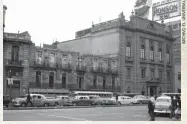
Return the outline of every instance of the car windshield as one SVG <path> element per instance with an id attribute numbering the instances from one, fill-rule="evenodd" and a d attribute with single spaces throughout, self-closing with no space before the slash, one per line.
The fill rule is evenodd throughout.
<path id="1" fill-rule="evenodd" d="M 170 102 L 170 100 L 168 99 L 157 99 L 156 102 Z"/>

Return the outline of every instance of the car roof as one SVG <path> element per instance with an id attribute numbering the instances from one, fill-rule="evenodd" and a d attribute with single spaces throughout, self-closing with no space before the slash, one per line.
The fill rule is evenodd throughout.
<path id="1" fill-rule="evenodd" d="M 56 96 L 59 97 L 70 97 L 68 96 Z"/>
<path id="2" fill-rule="evenodd" d="M 167 96 L 159 96 L 161 97 L 157 97 L 157 99 L 171 99 L 171 97 Z"/>

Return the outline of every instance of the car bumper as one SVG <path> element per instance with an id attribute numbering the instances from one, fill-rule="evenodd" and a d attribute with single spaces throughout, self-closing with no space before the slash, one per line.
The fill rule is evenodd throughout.
<path id="1" fill-rule="evenodd" d="M 169 110 L 160 110 L 156 109 L 155 108 L 154 113 L 171 113 L 171 111 Z"/>

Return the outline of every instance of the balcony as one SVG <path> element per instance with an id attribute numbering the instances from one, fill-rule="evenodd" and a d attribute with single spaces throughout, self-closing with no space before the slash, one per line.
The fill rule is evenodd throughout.
<path id="1" fill-rule="evenodd" d="M 146 83 L 160 83 L 161 82 L 161 78 L 148 78 L 147 80 L 146 78 Z"/>
<path id="2" fill-rule="evenodd" d="M 72 65 L 69 63 L 65 64 L 60 64 L 59 67 L 60 65 L 60 69 L 67 71 L 72 71 Z"/>
<path id="3" fill-rule="evenodd" d="M 77 65 L 76 67 L 76 71 L 86 72 L 87 71 L 87 67 L 85 66 Z"/>
<path id="4" fill-rule="evenodd" d="M 103 68 L 101 67 L 94 67 L 96 68 L 92 67 L 91 70 L 92 72 L 99 73 L 103 73 Z"/>
<path id="5" fill-rule="evenodd" d="M 22 66 L 23 62 L 24 61 L 20 60 L 14 61 L 10 59 L 9 59 L 5 61 L 5 66 L 14 67 L 23 67 L 23 64 Z"/>
<path id="6" fill-rule="evenodd" d="M 117 67 L 115 68 L 108 68 L 108 73 L 114 74 L 118 74 L 118 72 Z"/>

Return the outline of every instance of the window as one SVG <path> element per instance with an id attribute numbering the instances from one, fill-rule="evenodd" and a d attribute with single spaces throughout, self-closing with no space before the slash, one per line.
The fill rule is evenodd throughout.
<path id="1" fill-rule="evenodd" d="M 103 60 L 103 68 L 107 68 L 107 60 Z"/>
<path id="2" fill-rule="evenodd" d="M 36 87 L 41 87 L 41 71 L 36 71 Z"/>
<path id="3" fill-rule="evenodd" d="M 67 55 L 62 55 L 62 64 L 67 64 Z"/>
<path id="4" fill-rule="evenodd" d="M 159 78 L 162 79 L 162 70 L 159 70 Z"/>
<path id="5" fill-rule="evenodd" d="M 166 59 L 167 63 L 170 63 L 170 51 L 168 46 L 166 46 Z"/>
<path id="6" fill-rule="evenodd" d="M 103 89 L 105 89 L 106 85 L 106 78 L 107 77 L 103 76 Z"/>
<path id="7" fill-rule="evenodd" d="M 141 54 L 140 57 L 142 58 L 140 59 L 145 59 L 145 48 L 143 44 L 141 47 L 141 52 L 140 50 Z"/>
<path id="8" fill-rule="evenodd" d="M 145 68 L 142 68 L 141 71 L 141 77 L 144 78 L 145 78 Z"/>
<path id="9" fill-rule="evenodd" d="M 150 49 L 150 60 L 154 60 L 154 51 L 152 50 L 154 50 L 152 46 Z"/>
<path id="10" fill-rule="evenodd" d="M 82 58 L 77 58 L 77 64 L 80 68 L 82 65 Z"/>
<path id="11" fill-rule="evenodd" d="M 66 73 L 62 73 L 62 88 L 66 88 Z"/>
<path id="12" fill-rule="evenodd" d="M 180 82 L 181 78 L 181 72 L 178 72 L 178 79 Z"/>
<path id="13" fill-rule="evenodd" d="M 116 89 L 115 88 L 115 76 L 112 76 L 112 90 Z"/>
<path id="14" fill-rule="evenodd" d="M 42 52 L 37 52 L 36 55 L 36 60 L 37 64 L 41 64 L 42 62 Z"/>
<path id="15" fill-rule="evenodd" d="M 55 53 L 51 53 L 49 59 L 51 64 L 54 64 L 55 60 Z"/>
<path id="16" fill-rule="evenodd" d="M 116 62 L 115 61 L 111 61 L 111 65 L 112 69 L 115 69 L 116 67 Z"/>
<path id="17" fill-rule="evenodd" d="M 170 71 L 167 71 L 167 80 L 170 81 L 171 80 L 171 76 Z"/>
<path id="18" fill-rule="evenodd" d="M 96 87 L 97 83 L 97 76 L 94 76 L 93 81 L 93 87 L 96 88 L 97 86 Z"/>
<path id="19" fill-rule="evenodd" d="M 131 77 L 131 68 L 128 67 L 127 70 L 127 77 Z"/>
<path id="20" fill-rule="evenodd" d="M 159 48 L 158 53 L 158 57 L 159 61 L 162 61 L 162 50 L 163 49 Z"/>
<path id="21" fill-rule="evenodd" d="M 38 99 L 41 99 L 41 96 L 38 96 Z"/>
<path id="22" fill-rule="evenodd" d="M 95 70 L 98 66 L 97 59 L 94 59 L 93 63 L 93 67 Z"/>
<path id="23" fill-rule="evenodd" d="M 17 46 L 12 46 L 12 51 L 11 56 L 12 62 L 18 62 L 19 60 L 19 47 Z"/>
<path id="24" fill-rule="evenodd" d="M 151 69 L 151 78 L 154 78 L 154 69 Z"/>
<path id="25" fill-rule="evenodd" d="M 131 57 L 131 46 L 129 42 L 128 41 L 126 48 L 126 57 Z"/>

